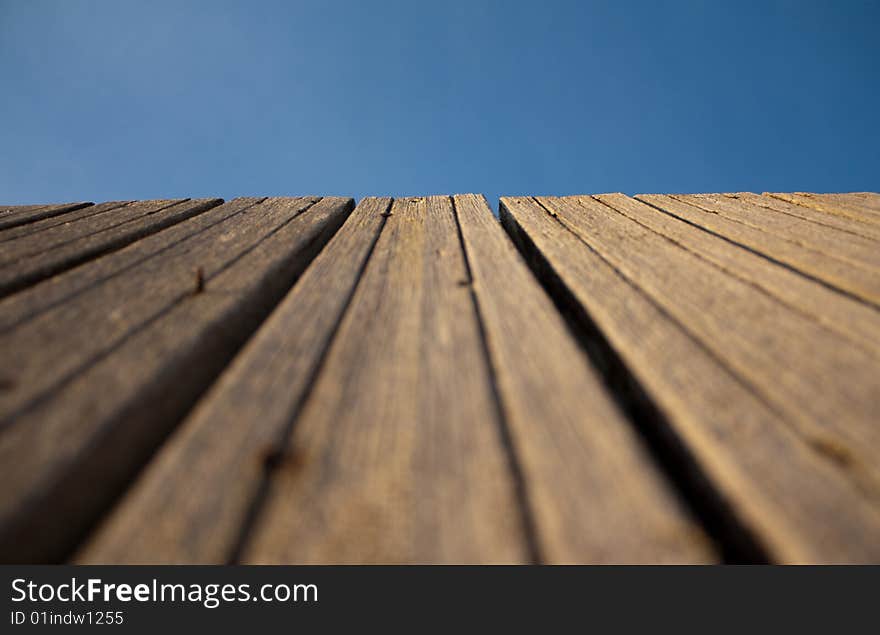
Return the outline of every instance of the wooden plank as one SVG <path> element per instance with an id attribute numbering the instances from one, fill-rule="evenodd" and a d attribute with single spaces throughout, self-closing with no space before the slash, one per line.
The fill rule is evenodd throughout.
<path id="1" fill-rule="evenodd" d="M 655 465 L 637 433 L 608 396 L 597 375 L 548 297 L 544 294 L 480 196 L 455 196 L 455 205 L 471 273 L 474 296 L 483 323 L 487 349 L 512 447 L 519 463 L 531 511 L 540 554 L 545 562 L 683 562 L 708 561 L 716 557 L 703 535 Z"/>
<path id="2" fill-rule="evenodd" d="M 880 313 L 873 308 L 775 263 L 752 252 L 670 215 L 662 213 L 644 203 L 620 194 L 608 194 L 593 197 L 642 225 L 666 237 L 682 247 L 713 263 L 729 274 L 737 277 L 763 290 L 831 330 L 880 357 Z"/>
<path id="3" fill-rule="evenodd" d="M 93 205 L 90 201 L 73 203 L 50 205 L 12 206 L 3 208 L 3 213 L 0 217 L 0 230 L 30 223 L 61 214 L 74 210 Z"/>
<path id="4" fill-rule="evenodd" d="M 867 207 L 868 209 L 880 212 L 880 194 L 873 192 L 851 192 L 853 193 L 827 194 L 816 195 L 822 198 L 831 198 L 838 199 L 842 201 L 852 201 L 860 206 Z"/>
<path id="5" fill-rule="evenodd" d="M 350 199 L 327 199 L 314 204 L 314 199 L 269 199 L 168 248 L 161 257 L 148 259 L 125 273 L 90 287 L 0 336 L 11 363 L 6 391 L 0 395 L 0 477 L 7 486 L 7 495 L 0 499 L 0 561 L 54 561 L 64 557 L 112 501 L 294 281 L 300 272 L 340 225 L 352 207 Z M 47 509 L 58 522 L 45 523 Z"/>
<path id="6" fill-rule="evenodd" d="M 0 215 L 6 214 L 14 212 L 23 211 L 28 212 L 33 211 L 47 207 L 47 206 L 42 204 L 20 205 L 7 205 L 3 204 L 5 205 L 0 205 Z"/>
<path id="7" fill-rule="evenodd" d="M 735 221 L 666 195 L 638 195 L 636 198 L 681 219 L 696 225 L 786 265 L 875 306 L 880 306 L 880 277 L 870 270 L 858 268 L 826 254 L 789 241 L 775 235 Z"/>
<path id="8" fill-rule="evenodd" d="M 77 559 L 81 563 L 225 563 L 232 557 L 242 530 L 268 476 L 266 458 L 280 454 L 276 451 L 285 443 L 288 428 L 302 402 L 359 279 L 361 271 L 382 228 L 391 199 L 365 198 L 234 362 L 173 435 L 96 534 L 81 551 Z"/>
<path id="9" fill-rule="evenodd" d="M 880 241 L 880 227 L 843 216 L 829 214 L 810 208 L 792 204 L 770 196 L 742 192 L 724 195 L 754 206 L 770 209 L 807 220 L 811 222 L 830 227 L 877 241 Z"/>
<path id="10" fill-rule="evenodd" d="M 880 251 L 876 242 L 867 238 L 827 226 L 823 226 L 791 215 L 779 213 L 769 208 L 757 207 L 739 199 L 735 199 L 719 194 L 698 194 L 696 195 L 674 195 L 675 198 L 710 212 L 774 235 L 788 241 L 825 254 L 860 269 L 866 269 L 875 275 L 880 274 Z"/>
<path id="11" fill-rule="evenodd" d="M 133 330 L 157 316 L 169 306 L 192 294 L 195 288 L 196 268 L 201 267 L 205 277 L 216 274 L 237 252 L 216 249 L 219 242 L 241 241 L 238 249 L 244 250 L 256 244 L 269 233 L 314 203 L 314 199 L 294 199 L 259 204 L 248 209 L 240 216 L 228 219 L 176 245 L 161 258 L 145 260 L 122 276 L 112 277 L 80 293 L 0 335 L 0 346 L 15 363 L 14 380 L 16 390 L 0 393 L 0 426 L 43 395 L 49 395 L 53 388 L 92 360 L 111 350 Z"/>
<path id="12" fill-rule="evenodd" d="M 673 435 L 682 440 L 714 489 L 714 502 L 728 507 L 776 562 L 876 561 L 880 554 L 877 539 L 880 521 L 875 499 L 852 474 L 853 466 L 834 453 L 833 435 L 824 429 L 815 437 L 771 405 L 760 392 L 744 383 L 737 373 L 700 335 L 702 314 L 722 318 L 720 345 L 745 336 L 756 341 L 769 334 L 741 331 L 731 319 L 742 304 L 729 290 L 742 286 L 706 272 L 709 266 L 693 257 L 671 257 L 673 246 L 658 252 L 657 241 L 668 241 L 628 226 L 638 226 L 599 203 L 570 199 L 541 199 L 547 210 L 531 199 L 502 198 L 503 222 L 522 240 L 526 250 L 550 269 L 564 292 L 583 309 L 641 387 L 665 414 Z M 711 296 L 695 304 L 687 296 L 705 290 L 708 284 L 714 285 Z M 782 364 L 776 363 L 780 375 L 787 374 Z M 781 382 L 773 377 L 770 387 Z M 825 372 L 833 376 L 832 365 Z"/>
<path id="13" fill-rule="evenodd" d="M 0 242 L 5 242 L 55 227 L 59 227 L 72 222 L 112 210 L 116 210 L 135 202 L 133 201 L 112 201 L 104 203 L 82 207 L 46 218 L 0 231 Z"/>
<path id="14" fill-rule="evenodd" d="M 88 208 L 86 216 L 80 216 L 70 223 L 64 223 L 44 230 L 36 235 L 22 235 L 4 245 L 0 258 L 0 266 L 5 266 L 30 256 L 42 254 L 78 239 L 111 229 L 128 221 L 139 221 L 141 218 L 183 202 L 184 199 L 171 200 L 139 201 L 121 205 L 117 202 L 104 203 Z"/>
<path id="15" fill-rule="evenodd" d="M 815 203 L 823 203 L 832 208 L 842 208 L 854 210 L 860 213 L 871 212 L 870 217 L 875 220 L 880 220 L 880 195 L 868 192 L 840 193 L 812 193 L 799 192 L 788 195 L 798 197 L 805 201 L 811 201 Z"/>
<path id="16" fill-rule="evenodd" d="M 872 209 L 867 205 L 835 196 L 834 198 L 822 198 L 804 193 L 766 193 L 768 196 L 794 204 L 818 210 L 829 214 L 843 216 L 868 223 L 880 224 L 880 212 Z"/>
<path id="17" fill-rule="evenodd" d="M 756 293 L 753 285 L 728 275 L 698 257 L 588 197 L 547 202 L 574 231 L 643 289 L 769 402 L 785 414 L 810 438 L 828 438 L 849 457 L 848 473 L 880 498 L 880 465 L 873 459 L 880 454 L 880 429 L 875 424 L 880 395 L 880 362 L 878 358 L 765 294 Z"/>
<path id="18" fill-rule="evenodd" d="M 0 296 L 8 295 L 102 254 L 125 246 L 137 240 L 195 215 L 222 203 L 222 199 L 197 199 L 182 201 L 145 201 L 126 206 L 124 213 L 118 210 L 109 211 L 115 216 L 109 221 L 103 216 L 86 218 L 67 226 L 55 227 L 33 235 L 23 237 L 4 244 L 3 254 L 0 258 Z"/>
<path id="19" fill-rule="evenodd" d="M 59 274 L 10 296 L 0 299 L 0 333 L 5 332 L 72 297 L 81 291 L 127 271 L 150 258 L 162 257 L 168 249 L 193 236 L 262 202 L 266 198 L 242 197 L 208 210 L 156 233 L 145 237 L 127 246 L 99 257 L 89 262 Z"/>
<path id="20" fill-rule="evenodd" d="M 288 463 L 275 472 L 265 506 L 242 552 L 243 562 L 399 563 L 520 562 L 529 558 L 512 478 L 499 434 L 488 368 L 480 346 L 479 327 L 466 283 L 467 273 L 449 197 L 396 200 L 320 372 L 285 447 Z"/>

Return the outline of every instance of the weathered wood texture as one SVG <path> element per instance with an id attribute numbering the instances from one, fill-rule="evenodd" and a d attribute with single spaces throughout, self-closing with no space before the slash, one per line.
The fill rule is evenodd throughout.
<path id="1" fill-rule="evenodd" d="M 244 562 L 459 562 L 463 561 L 522 562 L 527 556 L 516 505 L 514 486 L 500 441 L 488 372 L 480 346 L 478 326 L 466 285 L 467 274 L 449 198 L 395 200 L 348 309 L 282 452 L 284 458 L 241 556 Z"/>
<path id="2" fill-rule="evenodd" d="M 256 336 L 157 456 L 79 558 L 87 562 L 225 562 L 232 557 L 253 505 L 260 496 L 267 472 L 282 457 L 290 421 L 301 404 L 358 281 L 360 273 L 384 223 L 391 199 L 366 199 L 358 207 Z"/>
<path id="3" fill-rule="evenodd" d="M 880 224 L 880 201 L 877 194 L 839 194 L 831 195 L 800 193 L 791 194 L 779 193 L 773 193 L 769 196 L 804 207 L 811 208 L 834 215 L 849 217 L 867 223 Z"/>
<path id="4" fill-rule="evenodd" d="M 119 207 L 113 203 L 99 213 L 2 243 L 0 255 L 0 297 L 24 288 L 102 254 L 122 247 L 138 239 L 195 215 L 220 203 L 220 199 L 200 199 L 198 200 L 136 202 Z"/>
<path id="5" fill-rule="evenodd" d="M 351 199 L 310 197 L 179 200 L 0 208 L 0 464 L 0 562 L 170 563 L 495 562 L 880 562 L 880 197 L 873 194 L 740 194 L 502 198 L 499 224 L 479 195 L 363 199 L 354 211 Z"/>
<path id="6" fill-rule="evenodd" d="M 6 242 L 16 238 L 32 234 L 51 228 L 66 225 L 90 216 L 102 214 L 112 210 L 117 210 L 134 202 L 132 201 L 117 201 L 93 205 L 82 206 L 59 214 L 36 220 L 0 231 L 0 242 Z M 44 248 L 51 245 L 45 244 Z"/>
<path id="7" fill-rule="evenodd" d="M 63 214 L 67 212 L 90 206 L 93 204 L 85 201 L 80 203 L 74 203 L 51 205 L 0 206 L 0 230 L 5 230 L 13 227 L 30 224 L 40 220 Z"/>
<path id="8" fill-rule="evenodd" d="M 737 218 L 739 202 L 731 199 L 709 203 L 693 198 L 659 195 L 642 195 L 637 198 L 681 219 L 691 223 L 790 267 L 875 306 L 880 306 L 880 277 L 875 269 L 857 266 L 833 254 L 765 230 L 760 225 L 748 224 Z"/>
<path id="9" fill-rule="evenodd" d="M 546 294 L 541 291 L 480 197 L 459 196 L 454 199 L 473 278 L 475 299 L 484 322 L 488 351 L 515 453 L 519 458 L 540 551 L 546 562 L 677 562 L 700 561 L 712 558 L 700 529 L 693 524 L 650 459 L 637 434 L 602 389 L 599 378 L 577 346 Z"/>
<path id="10" fill-rule="evenodd" d="M 880 525 L 876 482 L 878 383 L 877 358 L 802 312 L 793 310 L 748 279 L 775 263 L 757 263 L 749 252 L 743 252 L 744 268 L 721 259 L 732 256 L 708 233 L 676 219 L 682 204 L 666 197 L 644 197 L 658 206 L 673 208 L 669 215 L 620 195 L 607 196 L 502 200 L 502 217 L 560 279 L 563 292 L 579 303 L 651 398 L 663 411 L 673 434 L 682 439 L 714 490 L 714 504 L 729 506 L 730 512 L 744 523 L 744 528 L 772 560 L 787 562 L 877 560 Z"/>
<path id="11" fill-rule="evenodd" d="M 880 240 L 880 226 L 860 221 L 850 217 L 826 213 L 812 208 L 794 204 L 768 195 L 759 195 L 751 193 L 725 194 L 730 198 L 739 199 L 750 205 L 776 211 L 859 236 L 870 238 L 875 241 Z"/>
<path id="12" fill-rule="evenodd" d="M 205 212 L 223 219 L 171 244 L 153 241 L 153 255 L 132 259 L 124 250 L 70 271 L 60 285 L 72 288 L 61 300 L 40 308 L 24 321 L 16 321 L 0 335 L 8 365 L 4 370 L 4 389 L 0 396 L 0 476 L 5 488 L 0 511 L 0 559 L 7 561 L 50 560 L 62 557 L 71 549 L 240 346 L 347 216 L 351 200 L 301 198 L 236 201 Z M 57 521 L 46 523 L 46 509 Z M 120 274 L 119 260 L 129 261 Z"/>
<path id="13" fill-rule="evenodd" d="M 822 225 L 793 215 L 776 213 L 774 209 L 755 206 L 742 200 L 738 200 L 722 195 L 708 195 L 704 194 L 676 197 L 696 206 L 802 246 L 846 262 L 854 268 L 872 270 L 875 274 L 880 263 L 880 253 L 877 242 L 870 238 L 826 224 Z"/>
<path id="14" fill-rule="evenodd" d="M 395 201 L 365 200 L 244 352 L 170 441 L 80 557 L 84 562 L 221 561 L 237 556 L 245 562 L 524 562 L 541 557 L 553 561 L 701 561 L 712 558 L 709 549 L 629 427 L 608 398 L 555 311 L 479 197 L 430 197 Z M 492 367 L 504 369 L 499 405 Z M 494 350 L 487 358 L 482 340 L 484 331 Z M 556 396 L 550 409 L 542 397 L 551 388 Z M 527 483 L 529 502 L 524 502 L 521 478 Z"/>

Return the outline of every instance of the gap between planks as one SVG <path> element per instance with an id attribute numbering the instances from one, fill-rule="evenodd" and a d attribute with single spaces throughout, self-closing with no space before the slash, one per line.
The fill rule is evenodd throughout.
<path id="1" fill-rule="evenodd" d="M 700 402 L 711 404 L 698 388 L 689 388 L 687 401 L 682 401 L 676 394 L 675 381 L 696 381 L 717 393 L 723 386 L 719 404 L 746 404 L 750 398 L 746 394 L 733 398 L 741 390 L 728 381 L 714 384 L 705 382 L 718 373 L 709 366 L 695 375 L 693 369 L 706 366 L 697 350 L 685 353 L 690 345 L 684 338 L 676 345 L 675 330 L 670 330 L 662 337 L 663 345 L 652 353 L 651 340 L 667 318 L 659 316 L 642 320 L 640 312 L 651 315 L 648 304 L 637 312 L 636 305 L 614 318 L 617 302 L 613 286 L 596 287 L 598 280 L 606 279 L 599 261 L 594 262 L 590 271 L 575 266 L 579 260 L 590 262 L 595 260 L 590 243 L 611 237 L 608 230 L 577 231 L 586 246 L 578 248 L 573 243 L 563 251 L 559 251 L 572 230 L 567 226 L 562 233 L 547 234 L 563 200 L 570 208 L 574 196 L 566 199 L 549 199 L 553 206 L 535 215 L 527 215 L 528 203 L 523 199 L 502 199 L 502 218 L 514 222 L 507 209 L 517 209 L 516 224 L 529 223 L 526 235 L 537 240 L 543 253 L 558 254 L 549 258 L 568 288 L 589 311 L 616 348 L 624 354 L 630 371 L 637 374 L 640 382 L 669 414 L 678 434 L 682 434 L 690 450 L 694 451 L 716 487 L 722 488 L 723 496 L 761 541 L 767 543 L 774 560 L 815 561 L 849 557 L 858 561 L 860 555 L 872 551 L 864 536 L 877 522 L 876 511 L 840 473 L 832 477 L 832 463 L 818 464 L 804 453 L 803 442 L 795 439 L 788 441 L 796 452 L 789 454 L 790 465 L 783 468 L 771 461 L 756 463 L 765 453 L 760 444 L 738 450 L 732 445 L 733 456 L 752 464 L 756 473 L 764 473 L 768 486 L 776 479 L 773 488 L 786 487 L 804 509 L 800 513 L 821 504 L 838 509 L 826 516 L 839 536 L 836 543 L 825 544 L 811 532 L 816 520 L 789 524 L 789 529 L 782 529 L 780 510 L 760 504 L 769 493 L 753 489 L 745 496 L 737 491 L 747 485 L 750 475 L 735 472 L 742 469 L 728 462 L 720 473 L 723 445 L 712 448 L 713 418 L 727 413 L 714 407 L 700 414 Z M 732 420 L 722 429 L 730 437 L 750 419 L 773 419 L 774 415 L 755 402 L 738 414 L 740 421 Z M 772 434 L 768 437 L 767 444 L 778 445 L 788 434 L 785 427 L 751 424 L 754 429 L 782 435 L 781 439 L 771 443 Z M 565 215 L 566 225 L 579 223 L 581 211 L 571 208 Z M 686 363 L 663 362 L 663 357 L 678 349 Z M 638 297 L 628 292 L 619 298 L 622 307 L 634 302 Z M 641 336 L 631 333 L 629 323 L 639 317 Z M 625 253 L 634 255 L 646 248 L 640 246 Z M 804 486 L 806 476 L 813 479 L 814 485 Z M 690 373 L 691 379 L 675 377 Z M 785 485 L 788 475 L 795 480 Z M 749 508 L 762 507 L 760 513 Z"/>
<path id="2" fill-rule="evenodd" d="M 14 331 L 69 314 L 69 303 L 79 305 L 77 326 L 86 339 L 65 336 L 61 340 L 70 355 L 87 363 L 55 390 L 6 421 L 13 425 L 0 433 L 0 453 L 19 453 L 20 460 L 3 463 L 4 479 L 13 485 L 14 496 L 3 501 L 0 517 L 4 561 L 56 561 L 62 558 L 117 495 L 163 437 L 222 368 L 351 210 L 351 200 L 326 198 L 319 202 L 315 199 L 272 199 L 263 210 L 252 206 L 251 223 L 238 224 L 236 214 L 189 237 L 238 238 L 237 253 L 227 239 L 224 250 L 216 250 L 216 244 L 183 239 L 162 259 L 142 259 L 134 275 L 107 278 L 33 320 L 24 322 Z M 108 350 L 87 352 L 95 338 L 88 338 L 88 315 L 100 333 L 119 320 L 111 307 L 128 312 L 140 324 Z M 66 517 L 64 525 L 48 527 L 39 516 L 48 505 Z M 107 263 L 102 258 L 69 274 L 90 277 Z M 205 290 L 199 293 L 192 280 L 198 266 L 204 267 Z M 3 395 L 5 415 L 22 399 L 13 394 Z M 26 342 L 12 332 L 5 335 L 14 346 L 28 348 Z M 187 297 L 185 303 L 162 297 L 178 291 Z M 221 207 L 206 213 L 215 216 L 227 213 Z M 109 260 L 125 260 L 125 249 Z M 151 303 L 160 303 L 145 313 L 139 311 Z M 51 443 L 59 437 L 66 438 L 63 444 Z M 20 383 L 32 390 L 34 381 Z M 21 447 L 29 447 L 29 453 L 21 455 Z M 38 346 L 46 355 L 53 351 Z M 200 223 L 199 217 L 185 222 Z"/>
<path id="3" fill-rule="evenodd" d="M 406 321 L 418 313 L 404 310 L 377 322 L 371 315 L 379 294 L 414 310 L 410 293 L 422 293 L 399 277 L 407 273 L 425 281 L 443 274 L 442 294 L 474 310 L 471 293 L 484 293 L 488 345 L 501 373 L 498 389 L 506 403 L 527 481 L 537 496 L 535 523 L 547 561 L 701 561 L 712 558 L 699 529 L 688 520 L 624 420 L 619 417 L 556 312 L 481 199 L 456 196 L 456 211 L 467 210 L 466 223 L 435 200 L 431 223 L 444 222 L 445 231 L 435 235 L 444 262 L 467 255 L 475 277 L 469 288 L 462 260 L 458 281 L 443 268 L 432 268 L 430 259 L 399 271 L 388 258 L 419 257 L 420 231 L 407 201 L 397 201 L 382 231 L 335 337 L 303 410 L 296 404 L 301 388 L 287 389 L 280 369 L 305 357 L 294 343 L 315 317 L 308 289 L 321 281 L 320 270 L 346 232 L 347 224 L 308 270 L 293 291 L 147 471 L 80 556 L 83 561 L 220 561 L 238 540 L 242 561 L 446 561 L 479 561 L 529 558 L 527 541 L 492 538 L 491 526 L 506 533 L 523 521 L 503 510 L 517 508 L 514 483 L 507 482 L 507 504 L 473 504 L 501 483 L 496 477 L 473 481 L 481 490 L 461 490 L 466 498 L 446 500 L 454 516 L 469 508 L 486 522 L 444 524 L 448 532 L 412 551 L 415 539 L 433 525 L 431 507 L 414 507 L 429 516 L 395 515 L 386 505 L 415 499 L 371 495 L 344 476 L 351 468 L 334 453 L 355 451 L 351 458 L 368 459 L 357 451 L 359 441 L 388 439 L 358 436 L 376 426 L 364 412 L 392 414 L 409 396 L 407 374 L 396 365 L 395 349 L 406 357 L 418 349 L 395 347 L 394 342 L 443 342 L 443 338 L 413 339 L 405 333 L 419 334 Z M 295 437 L 282 452 L 272 451 L 273 480 L 266 507 L 245 540 L 239 531 L 266 473 L 260 450 L 296 415 Z M 449 376 L 472 395 L 428 400 L 448 414 L 482 404 L 492 413 L 491 395 L 479 387 L 491 378 L 462 383 L 456 372 Z M 393 466 L 406 456 L 383 452 L 382 470 L 359 472 L 382 492 L 406 484 L 394 478 Z M 391 340 L 371 353 L 391 363 L 380 367 L 348 355 L 384 332 Z M 324 494 L 314 493 L 301 482 L 321 465 L 332 466 Z M 470 426 L 455 425 L 435 441 L 448 448 L 450 433 L 484 435 L 490 431 L 478 417 Z M 211 446 L 216 460 L 192 452 L 210 441 L 219 424 L 238 441 Z M 518 295 L 505 292 L 492 272 L 498 262 L 516 277 Z M 354 402 L 339 412 L 337 390 L 348 390 L 364 420 L 348 426 Z M 448 322 L 479 344 L 471 318 Z M 552 384 L 563 403 L 542 405 L 537 397 Z M 444 381 L 418 383 L 427 394 L 442 398 Z M 396 376 L 403 392 L 388 400 L 376 396 L 394 387 Z M 252 431 L 231 425 L 242 418 L 261 423 Z M 344 505 L 354 491 L 367 497 L 353 506 Z M 350 371 L 367 383 L 346 387 Z M 428 348 L 428 356 L 443 361 L 449 353 Z M 193 473 L 186 487 L 173 489 L 170 485 Z M 632 506 L 620 506 L 614 492 L 627 495 Z M 556 356 L 543 349 L 547 341 L 559 344 Z M 306 373 L 292 372 L 285 381 L 301 382 Z M 524 333 L 508 332 L 510 315 Z M 484 474 L 490 467 L 487 454 L 478 461 Z M 454 464 L 471 459 L 443 454 Z M 157 521 L 146 536 L 144 519 Z M 331 437 L 325 428 L 332 421 L 337 429 Z M 430 410 L 423 413 L 425 422 L 435 420 Z M 261 372 L 279 384 L 260 381 Z M 495 431 L 496 457 L 502 442 Z M 342 539 L 359 528 L 368 532 Z M 472 415 L 448 422 L 466 423 Z M 410 534 L 406 526 L 424 528 Z M 574 473 L 559 473 L 557 464 Z M 458 354 L 473 355 L 472 346 Z M 316 521 L 325 531 L 308 527 Z M 177 503 L 166 505 L 170 493 Z"/>

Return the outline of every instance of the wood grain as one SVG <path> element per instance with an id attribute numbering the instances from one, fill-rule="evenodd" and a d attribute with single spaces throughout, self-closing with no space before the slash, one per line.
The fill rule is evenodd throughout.
<path id="1" fill-rule="evenodd" d="M 171 199 L 167 200 L 127 202 L 110 202 L 97 205 L 74 212 L 71 221 L 50 226 L 41 231 L 31 232 L 34 227 L 40 228 L 40 222 L 21 228 L 15 228 L 9 231 L 14 239 L 3 245 L 3 251 L 0 255 L 0 266 L 6 266 L 27 257 L 45 253 L 72 242 L 113 228 L 130 221 L 138 221 L 142 218 L 186 201 L 182 199 Z M 50 225 L 58 219 L 46 219 Z"/>
<path id="2" fill-rule="evenodd" d="M 791 203 L 830 214 L 842 216 L 873 224 L 880 224 L 880 211 L 873 207 L 868 199 L 863 202 L 861 198 L 856 199 L 838 195 L 822 196 L 803 193 L 766 193 L 771 197 Z"/>
<path id="3" fill-rule="evenodd" d="M 198 199 L 178 202 L 171 201 L 145 202 L 136 203 L 117 210 L 107 211 L 114 216 L 108 220 L 104 214 L 82 219 L 69 225 L 52 228 L 5 243 L 0 261 L 0 296 L 5 296 L 103 254 L 125 246 L 136 240 L 186 219 L 222 203 L 222 199 Z"/>
<path id="4" fill-rule="evenodd" d="M 502 198 L 499 224 L 480 195 L 363 199 L 307 197 L 134 201 L 0 207 L 0 496 L 0 562 L 159 563 L 455 563 L 880 562 L 880 248 L 880 195 L 865 193 L 742 193 Z"/>
<path id="5" fill-rule="evenodd" d="M 737 199 L 754 206 L 770 209 L 800 218 L 824 226 L 830 227 L 877 241 L 880 241 L 880 227 L 872 224 L 859 221 L 849 217 L 825 213 L 812 208 L 796 205 L 771 196 L 741 192 L 733 194 L 726 194 L 725 196 Z"/>
<path id="6" fill-rule="evenodd" d="M 0 401 L 0 476 L 6 484 L 0 506 L 0 561 L 54 561 L 64 557 L 111 502 L 224 366 L 348 215 L 351 199 L 325 199 L 314 203 L 315 199 L 269 199 L 170 247 L 160 259 L 148 259 L 127 272 L 89 288 L 1 335 L 15 370 Z M 47 510 L 65 523 L 45 523 Z M 200 269 L 203 289 L 196 283 Z"/>
<path id="7" fill-rule="evenodd" d="M 699 195 L 674 195 L 678 199 L 710 212 L 736 221 L 815 251 L 821 252 L 860 269 L 867 269 L 876 276 L 880 265 L 880 249 L 875 241 L 856 234 L 821 225 L 787 214 L 781 214 L 770 208 L 754 206 L 744 201 L 717 194 L 701 194 Z"/>
<path id="8" fill-rule="evenodd" d="M 874 211 L 880 212 L 880 194 L 872 192 L 855 192 L 851 193 L 831 194 L 813 194 L 820 198 L 833 199 L 856 203 L 858 206 L 867 208 Z"/>
<path id="9" fill-rule="evenodd" d="M 0 243 L 40 232 L 46 229 L 64 226 L 79 220 L 95 215 L 100 215 L 113 210 L 120 212 L 122 208 L 136 202 L 132 201 L 111 201 L 104 203 L 77 208 L 73 210 L 46 218 L 0 231 Z M 47 242 L 52 240 L 50 235 Z M 5 244 L 3 248 L 10 246 Z"/>
<path id="10" fill-rule="evenodd" d="M 499 433 L 488 368 L 480 347 L 479 330 L 467 283 L 467 273 L 449 197 L 396 200 L 342 323 L 285 448 L 287 460 L 274 474 L 268 499 L 241 557 L 244 562 L 404 563 L 521 562 L 528 557 L 511 475 Z"/>
<path id="11" fill-rule="evenodd" d="M 484 324 L 487 345 L 513 447 L 520 462 L 542 557 L 547 562 L 703 562 L 715 557 L 705 538 L 653 462 L 635 430 L 617 408 L 548 297 L 543 292 L 489 210 L 482 196 L 455 196 L 456 209 L 473 279 L 474 292 Z"/>
<path id="12" fill-rule="evenodd" d="M 767 401 L 784 413 L 806 438 L 832 444 L 848 457 L 845 470 L 880 502 L 880 465 L 872 459 L 880 450 L 880 430 L 875 423 L 880 397 L 880 360 L 764 293 L 756 293 L 753 285 L 733 277 L 589 197 L 545 201 L 571 229 L 648 294 Z"/>
<path id="13" fill-rule="evenodd" d="M 670 215 L 661 213 L 644 203 L 620 194 L 610 194 L 593 197 L 642 225 L 673 241 L 678 245 L 711 262 L 727 273 L 749 283 L 784 302 L 789 306 L 869 351 L 880 359 L 880 313 L 875 309 L 763 257 Z"/>
<path id="14" fill-rule="evenodd" d="M 534 256 L 543 259 L 573 299 L 579 303 L 627 365 L 633 377 L 666 415 L 674 434 L 681 438 L 717 492 L 717 500 L 729 507 L 776 562 L 872 561 L 880 557 L 876 539 L 880 525 L 880 513 L 849 472 L 819 449 L 822 445 L 803 433 L 738 376 L 693 330 L 701 312 L 717 315 L 720 308 L 728 306 L 729 285 L 694 257 L 668 257 L 676 247 L 664 248 L 662 259 L 653 244 L 666 240 L 628 226 L 633 224 L 595 200 L 591 203 L 575 199 L 540 199 L 546 209 L 530 198 L 502 198 L 502 220 Z M 672 289 L 703 289 L 702 276 L 720 288 L 698 306 L 674 308 Z M 735 325 L 728 325 L 721 334 L 722 345 L 738 334 Z"/>
<path id="15" fill-rule="evenodd" d="M 7 205 L 0 205 L 0 215 L 3 215 L 15 212 L 30 212 L 44 208 L 49 206 L 40 204 L 22 205 Z"/>
<path id="16" fill-rule="evenodd" d="M 154 234 L 148 235 L 127 246 L 96 258 L 82 265 L 61 273 L 10 296 L 0 299 L 0 332 L 4 332 L 76 295 L 80 291 L 94 286 L 114 276 L 123 275 L 132 268 L 152 258 L 160 258 L 172 247 L 193 236 L 262 202 L 264 198 L 242 197 L 205 211 Z"/>
<path id="17" fill-rule="evenodd" d="M 278 454 L 285 443 L 289 424 L 293 420 L 355 288 L 362 269 L 384 223 L 391 199 L 372 198 L 364 199 L 246 347 L 170 439 L 110 517 L 79 554 L 77 561 L 84 563 L 226 563 L 237 548 L 237 541 L 267 476 L 267 458 Z"/>
<path id="18" fill-rule="evenodd" d="M 9 206 L 2 208 L 2 213 L 0 213 L 0 230 L 23 225 L 92 205 L 90 202 L 66 203 L 65 204 L 47 205 Z"/>
<path id="19" fill-rule="evenodd" d="M 858 268 L 829 255 L 733 220 L 666 195 L 638 195 L 636 198 L 668 213 L 786 265 L 875 306 L 880 306 L 880 277 L 871 270 Z"/>

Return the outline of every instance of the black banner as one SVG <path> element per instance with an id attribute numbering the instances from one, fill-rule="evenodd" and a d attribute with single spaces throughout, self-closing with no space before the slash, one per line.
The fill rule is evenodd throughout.
<path id="1" fill-rule="evenodd" d="M 789 627 L 800 624 L 836 630 L 848 625 L 876 627 L 875 603 L 880 582 L 879 567 L 588 567 L 268 566 L 264 567 L 198 566 L 2 566 L 5 633 L 100 628 L 121 632 L 218 627 L 238 629 L 273 626 L 287 629 L 345 627 L 459 628 L 471 625 L 476 618 L 491 620 L 492 626 L 568 626 L 579 630 L 612 627 L 690 627 L 702 630 L 723 627 L 752 628 L 773 616 Z"/>

